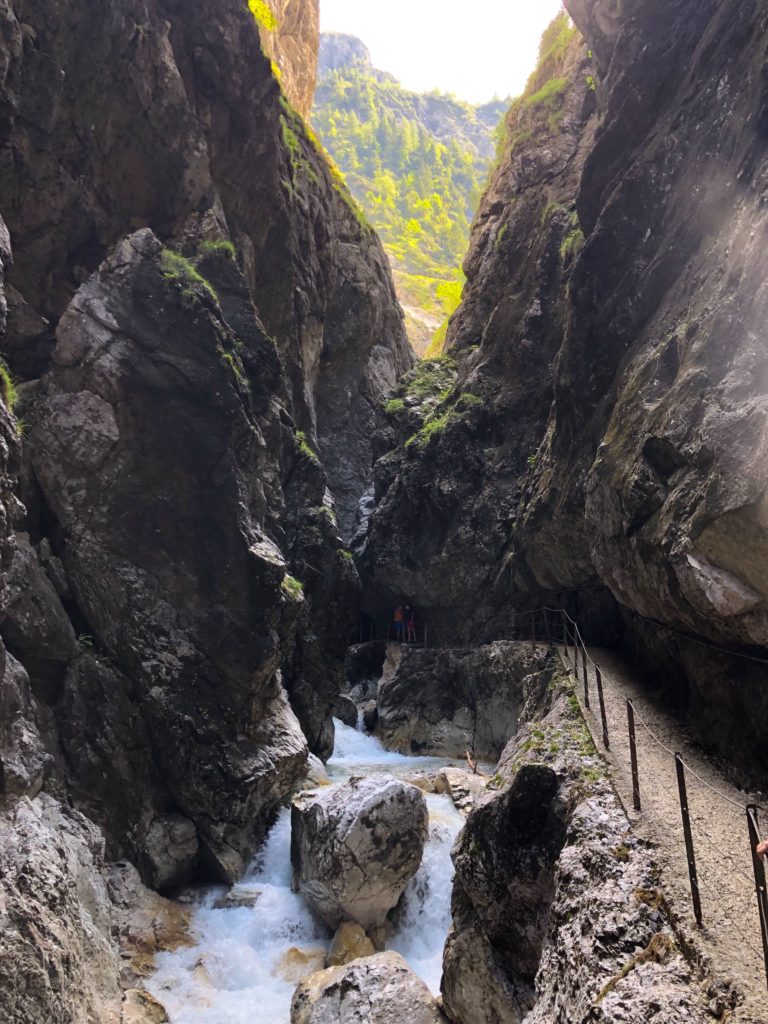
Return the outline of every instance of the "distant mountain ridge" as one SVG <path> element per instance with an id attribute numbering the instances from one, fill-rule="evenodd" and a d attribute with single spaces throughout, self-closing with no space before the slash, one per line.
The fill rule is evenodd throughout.
<path id="1" fill-rule="evenodd" d="M 404 88 L 392 74 L 373 68 L 370 52 L 360 38 L 340 33 L 323 33 L 320 38 L 319 79 L 311 121 L 345 176 L 353 194 L 380 235 L 394 268 L 398 292 L 406 313 L 412 345 L 423 354 L 434 335 L 458 304 L 463 280 L 460 268 L 468 244 L 469 228 L 484 183 L 495 156 L 495 131 L 510 101 L 497 100 L 475 107 L 452 96 L 435 92 L 420 94 Z"/>

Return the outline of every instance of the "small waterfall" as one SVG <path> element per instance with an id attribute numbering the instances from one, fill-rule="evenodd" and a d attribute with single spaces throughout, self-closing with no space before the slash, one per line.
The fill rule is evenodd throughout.
<path id="1" fill-rule="evenodd" d="M 291 999 L 297 981 L 291 977 L 291 966 L 306 956 L 319 968 L 333 937 L 300 896 L 291 892 L 290 841 L 290 810 L 285 808 L 274 825 L 263 848 L 242 883 L 234 891 L 245 896 L 259 890 L 256 906 L 216 908 L 215 904 L 225 892 L 220 886 L 203 892 L 194 919 L 196 946 L 159 955 L 148 989 L 166 1006 L 173 1024 L 252 1024 L 256 1017 L 271 1024 L 289 1024 Z M 421 867 L 407 888 L 399 927 L 389 946 L 402 954 L 435 994 L 439 993 L 443 947 L 450 922 L 450 898 L 453 873 L 449 849 L 464 822 L 448 796 L 427 796 L 430 817 L 430 835 Z M 375 770 L 402 776 L 419 769 L 437 768 L 448 762 L 434 758 L 414 758 L 386 751 L 379 741 L 337 721 L 335 751 L 327 769 L 336 784 L 355 774 Z"/>

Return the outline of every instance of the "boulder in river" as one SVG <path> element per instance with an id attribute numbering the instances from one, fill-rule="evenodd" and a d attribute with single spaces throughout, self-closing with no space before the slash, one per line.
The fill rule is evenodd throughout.
<path id="1" fill-rule="evenodd" d="M 362 927 L 354 922 L 344 922 L 337 930 L 327 957 L 326 963 L 328 967 L 341 966 L 366 957 L 373 955 L 375 951 L 373 943 Z"/>
<path id="2" fill-rule="evenodd" d="M 299 985 L 294 995 L 291 1010 L 291 1024 L 407 1024 L 444 1024 L 445 1020 L 425 983 L 414 974 L 400 955 L 392 951 L 356 961 L 344 967 L 334 967 L 310 976 Z"/>
<path id="3" fill-rule="evenodd" d="M 340 694 L 337 698 L 333 710 L 334 717 L 338 719 L 344 724 L 352 728 L 356 728 L 358 717 L 358 709 L 351 697 L 345 694 Z"/>
<path id="4" fill-rule="evenodd" d="M 387 747 L 407 753 L 462 758 L 467 748 L 483 760 L 496 761 L 507 742 L 516 733 L 521 712 L 527 701 L 544 690 L 552 675 L 552 666 L 544 649 L 533 650 L 528 643 L 501 641 L 470 649 L 443 649 L 424 650 L 389 644 L 378 692 L 376 731 Z"/>
<path id="5" fill-rule="evenodd" d="M 396 906 L 408 882 L 419 867 L 428 833 L 428 811 L 420 789 L 385 775 L 375 775 L 365 779 L 356 778 L 328 792 L 306 792 L 295 799 L 292 810 L 291 858 L 293 867 L 293 884 L 329 926 L 335 929 L 345 920 L 353 920 L 365 929 L 382 924 L 390 910 Z"/>

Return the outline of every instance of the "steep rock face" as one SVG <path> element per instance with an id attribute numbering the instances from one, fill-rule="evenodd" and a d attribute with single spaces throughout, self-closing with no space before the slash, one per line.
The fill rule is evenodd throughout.
<path id="1" fill-rule="evenodd" d="M 596 614 L 600 585 L 625 609 L 629 638 L 669 672 L 668 682 L 703 733 L 733 755 L 733 739 L 741 726 L 738 756 L 768 770 L 762 735 L 768 709 L 755 691 L 764 692 L 765 665 L 714 654 L 713 671 L 702 672 L 701 641 L 762 658 L 766 637 L 764 465 L 757 454 L 765 441 L 766 352 L 756 327 L 766 319 L 763 256 L 765 169 L 765 10 L 760 4 L 645 1 L 631 6 L 579 0 L 569 5 L 590 50 L 575 38 L 543 65 L 545 72 L 510 116 L 509 149 L 478 213 L 467 263 L 468 289 L 449 332 L 449 350 L 459 364 L 454 396 L 466 391 L 483 399 L 483 410 L 460 416 L 453 397 L 437 411 L 447 422 L 424 443 L 390 458 L 397 464 L 373 521 L 367 572 L 388 591 L 404 594 L 459 631 L 468 607 L 472 632 L 503 634 L 484 604 L 568 601 L 579 615 Z M 561 102 L 538 131 L 527 119 L 560 90 Z M 400 540 L 429 524 L 430 542 L 422 556 Z M 422 580 L 416 592 L 404 583 Z"/>
<path id="2" fill-rule="evenodd" d="M 3 349 L 18 378 L 28 428 L 21 488 L 28 511 L 12 576 L 12 598 L 2 634 L 29 674 L 46 742 L 79 805 L 104 828 L 110 856 L 130 856 L 153 885 L 173 885 L 199 873 L 233 879 L 250 856 L 276 804 L 304 772 L 307 746 L 324 757 L 333 749 L 332 709 L 343 679 L 344 653 L 356 612 L 358 585 L 354 565 L 342 550 L 336 508 L 349 528 L 370 476 L 370 418 L 381 397 L 411 360 L 384 255 L 273 78 L 253 16 L 240 0 L 194 5 L 162 0 L 57 5 L 55 12 L 36 0 L 3 0 L 0 111 L 2 211 L 10 230 L 0 232 L 8 311 Z M 288 4 L 277 13 L 312 58 L 316 4 Z M 325 472 L 317 439 L 333 438 Z"/>
<path id="3" fill-rule="evenodd" d="M 527 96 L 509 115 L 507 150 L 476 215 L 465 271 L 468 277 L 463 302 L 450 327 L 449 359 L 424 367 L 402 390 L 403 409 L 384 414 L 377 437 L 377 454 L 393 448 L 376 466 L 376 507 L 362 564 L 365 576 L 373 585 L 369 601 L 376 610 L 379 594 L 408 599 L 422 611 L 436 642 L 463 642 L 510 637 L 511 612 L 528 580 L 507 554 L 530 460 L 546 427 L 553 382 L 553 362 L 562 340 L 563 264 L 559 251 L 574 221 L 573 202 L 590 137 L 595 98 L 585 81 L 592 68 L 585 45 L 575 39 L 565 52 L 546 59 Z M 528 103 L 550 79 L 564 84 L 551 100 Z"/>
<path id="4" fill-rule="evenodd" d="M 548 681 L 547 654 L 541 650 L 534 653 L 527 644 L 497 643 L 471 650 L 441 649 L 426 651 L 406 648 L 393 644 L 389 645 L 377 697 L 378 720 L 376 731 L 388 748 L 414 754 L 462 758 L 467 750 L 483 760 L 495 761 L 517 729 L 521 711 L 531 692 L 537 691 Z"/>
<path id="5" fill-rule="evenodd" d="M 36 0 L 4 0 L 4 79 L 0 99 L 0 125 L 8 156 L 3 166 L 3 214 L 13 239 L 15 262 L 9 286 L 10 322 L 5 347 L 16 370 L 32 377 L 44 370 L 53 341 L 53 327 L 77 288 L 119 239 L 142 225 L 191 254 L 203 239 L 232 238 L 265 329 L 275 338 L 285 361 L 294 418 L 310 437 L 318 430 L 329 443 L 331 484 L 350 529 L 357 499 L 369 475 L 368 425 L 372 409 L 411 359 L 384 255 L 307 136 L 299 117 L 285 104 L 261 49 L 257 26 L 245 3 L 234 0 L 189 6 L 172 0 L 59 5 L 55 12 Z"/>
<path id="6" fill-rule="evenodd" d="M 319 0 L 267 0 L 278 24 L 275 30 L 261 29 L 262 44 L 268 57 L 275 62 L 280 70 L 280 83 L 290 103 L 306 119 L 311 109 L 316 85 L 320 34 L 319 27 Z"/>
<path id="7" fill-rule="evenodd" d="M 590 742 L 583 723 L 561 694 L 552 700 L 551 690 L 529 708 L 533 719 L 506 748 L 493 783 L 501 790 L 472 811 L 452 853 L 456 869 L 452 905 L 453 923 L 444 954 L 443 998 L 448 1015 L 464 1024 L 513 1024 L 557 1021 L 568 1024 L 594 1018 L 638 1024 L 652 1018 L 669 1024 L 684 1019 L 703 1023 L 709 1017 L 698 969 L 687 962 L 661 895 L 655 887 L 655 868 L 646 848 L 632 836 L 628 820 L 611 787 L 603 780 L 594 782 L 596 761 L 590 765 Z"/>
<path id="8" fill-rule="evenodd" d="M 126 849 L 141 861 L 152 812 L 180 811 L 194 822 L 200 835 L 202 863 L 231 881 L 242 871 L 273 807 L 304 772 L 305 742 L 279 683 L 280 641 L 287 642 L 304 598 L 280 587 L 287 573 L 282 554 L 264 532 L 268 503 L 276 504 L 270 470 L 280 446 L 292 443 L 292 434 L 277 415 L 266 416 L 278 365 L 273 343 L 256 330 L 235 336 L 210 293 L 163 277 L 163 247 L 147 229 L 125 240 L 77 296 L 60 321 L 52 371 L 43 378 L 28 403 L 30 421 L 27 451 L 45 508 L 57 526 L 57 545 L 77 607 L 107 661 L 90 673 L 80 664 L 70 672 L 60 714 L 70 774 L 85 790 L 99 821 L 106 825 L 121 793 L 147 807 L 143 816 L 126 814 L 121 829 L 108 828 L 115 849 Z M 90 765 L 76 736 L 87 718 L 103 728 L 85 730 L 85 744 L 96 748 L 111 727 L 118 751 L 126 751 L 127 729 L 145 738 L 130 755 L 144 767 L 140 774 L 111 772 L 108 787 L 98 786 L 97 774 L 78 780 Z M 248 301 L 244 281 L 238 294 L 230 260 L 222 257 L 222 306 Z M 112 758 L 109 744 L 99 760 Z M 209 274 L 218 282 L 214 259 Z"/>

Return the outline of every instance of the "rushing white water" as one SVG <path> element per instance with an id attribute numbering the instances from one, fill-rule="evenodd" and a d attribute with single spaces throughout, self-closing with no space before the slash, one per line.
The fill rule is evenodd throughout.
<path id="1" fill-rule="evenodd" d="M 308 955 L 319 970 L 332 936 L 299 895 L 291 893 L 290 838 L 290 810 L 282 811 L 255 863 L 235 892 L 261 891 L 255 907 L 217 909 L 213 906 L 224 890 L 220 888 L 205 891 L 194 914 L 195 947 L 161 954 L 147 988 L 166 1006 L 173 1024 L 253 1024 L 255 1018 L 272 1024 L 289 1024 L 291 998 L 297 981 L 286 966 L 286 954 L 294 961 Z M 440 983 L 443 947 L 450 920 L 450 896 L 453 872 L 449 852 L 463 821 L 449 797 L 430 795 L 427 799 L 430 815 L 430 835 L 421 867 L 407 888 L 398 927 L 389 947 L 400 952 L 437 995 Z M 337 722 L 335 753 L 328 766 L 331 777 L 337 784 L 353 774 L 381 771 L 401 776 L 422 768 L 434 768 L 447 762 L 431 758 L 412 758 L 386 751 L 379 741 Z"/>

